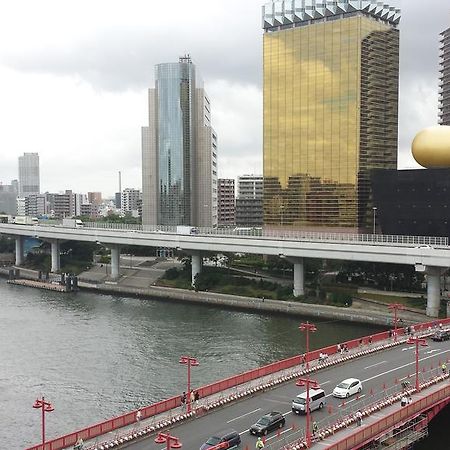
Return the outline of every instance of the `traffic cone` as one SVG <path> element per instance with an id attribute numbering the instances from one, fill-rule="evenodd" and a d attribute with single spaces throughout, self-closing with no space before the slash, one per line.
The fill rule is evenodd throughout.
<path id="1" fill-rule="evenodd" d="M 263 435 L 262 441 L 265 446 L 266 441 L 266 437 L 264 436 Z"/>
<path id="2" fill-rule="evenodd" d="M 386 385 L 384 382 L 382 388 L 383 386 L 383 390 L 386 390 Z"/>
<path id="3" fill-rule="evenodd" d="M 291 428 L 293 432 L 296 428 L 295 423 L 293 423 Z"/>
<path id="4" fill-rule="evenodd" d="M 369 392 L 370 395 L 373 396 L 373 388 L 371 388 Z"/>
<path id="5" fill-rule="evenodd" d="M 281 433 L 280 427 L 279 429 L 278 427 L 277 436 L 278 437 L 280 437 Z"/>

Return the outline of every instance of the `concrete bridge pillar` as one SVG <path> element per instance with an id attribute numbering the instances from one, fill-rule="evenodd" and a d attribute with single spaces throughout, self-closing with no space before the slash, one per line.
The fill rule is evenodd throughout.
<path id="1" fill-rule="evenodd" d="M 200 252 L 193 252 L 191 255 L 191 266 L 192 270 L 191 275 L 191 283 L 194 288 L 195 285 L 195 279 L 197 275 L 201 273 L 202 265 L 202 256 Z"/>
<path id="2" fill-rule="evenodd" d="M 434 317 L 438 317 L 439 313 L 440 305 L 440 278 L 441 270 L 439 267 L 427 266 L 425 271 L 427 276 L 427 305 L 426 312 L 427 316 Z"/>
<path id="3" fill-rule="evenodd" d="M 116 245 L 112 246 L 110 246 L 111 252 L 111 278 L 114 280 L 118 279 L 120 275 L 120 246 Z"/>
<path id="4" fill-rule="evenodd" d="M 51 247 L 51 272 L 55 273 L 60 271 L 60 241 L 55 239 L 50 241 Z"/>
<path id="5" fill-rule="evenodd" d="M 304 267 L 303 258 L 297 258 L 293 261 L 294 267 L 294 284 L 293 295 L 296 297 L 305 295 L 304 294 Z"/>
<path id="6" fill-rule="evenodd" d="M 303 258 L 288 257 L 287 260 L 293 264 L 294 274 L 294 284 L 293 295 L 296 297 L 304 295 L 304 263 Z"/>
<path id="7" fill-rule="evenodd" d="M 19 266 L 23 264 L 24 260 L 24 240 L 23 236 L 16 236 L 15 241 L 15 265 Z"/>

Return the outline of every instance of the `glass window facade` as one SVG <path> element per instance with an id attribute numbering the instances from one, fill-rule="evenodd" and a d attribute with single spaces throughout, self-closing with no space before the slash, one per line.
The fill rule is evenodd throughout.
<path id="1" fill-rule="evenodd" d="M 192 122 L 193 96 L 195 92 L 195 75 L 194 66 L 189 63 L 169 63 L 156 65 L 156 86 L 158 93 L 158 141 L 159 165 L 158 169 L 160 212 L 159 223 L 163 225 L 184 224 L 191 224 L 191 156 L 193 145 L 194 132 Z"/>
<path id="2" fill-rule="evenodd" d="M 396 27 L 377 18 L 358 13 L 349 15 L 343 14 L 336 20 L 293 24 L 289 29 L 273 28 L 264 34 L 264 222 L 268 225 L 279 225 L 313 229 L 318 227 L 339 230 L 371 229 L 372 205 L 369 171 L 373 168 L 397 168 L 398 66 L 399 36 Z"/>

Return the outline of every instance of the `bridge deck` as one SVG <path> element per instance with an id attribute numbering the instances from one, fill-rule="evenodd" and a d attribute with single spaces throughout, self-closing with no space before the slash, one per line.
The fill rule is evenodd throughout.
<path id="1" fill-rule="evenodd" d="M 263 414 L 272 410 L 278 410 L 286 416 L 286 426 L 279 435 L 273 433 L 267 437 L 266 450 L 277 450 L 287 443 L 302 438 L 305 425 L 305 417 L 292 414 L 290 401 L 302 390 L 294 385 L 295 378 L 268 389 L 256 392 L 257 387 L 274 382 L 279 376 L 290 377 L 300 368 L 297 367 L 269 376 L 207 398 L 200 399 L 197 418 L 172 424 L 170 432 L 180 438 L 184 448 L 195 450 L 214 433 L 223 429 L 234 428 L 242 435 L 242 449 L 255 447 L 255 438 L 249 435 L 249 427 Z M 326 393 L 327 406 L 322 410 L 313 412 L 313 418 L 321 430 L 326 429 L 346 417 L 352 416 L 357 409 L 363 409 L 374 402 L 381 401 L 388 396 L 401 390 L 400 381 L 414 374 L 414 348 L 403 344 L 388 349 L 326 368 L 311 374 L 311 377 L 317 380 Z M 421 369 L 420 380 L 437 375 L 440 362 L 448 360 L 450 353 L 448 342 L 437 343 L 430 340 L 428 348 L 422 349 L 420 359 Z M 126 436 L 155 425 L 162 419 L 173 418 L 182 411 L 178 409 L 157 417 L 153 417 L 124 429 L 97 438 L 87 443 L 86 447 L 90 449 L 101 448 L 102 443 L 118 440 L 118 436 Z M 350 377 L 361 378 L 364 388 L 360 398 L 354 397 L 345 402 L 330 396 L 334 386 L 343 379 Z M 256 390 L 252 395 L 243 397 L 238 401 L 228 403 L 228 407 L 215 409 L 213 414 L 200 414 L 205 408 L 250 389 Z M 127 443 L 127 447 L 134 449 L 158 450 L 162 447 L 154 443 L 154 433 L 142 439 Z M 354 433 L 355 429 L 349 428 L 344 432 L 340 432 L 328 440 L 315 444 L 319 448 L 326 448 L 323 443 L 332 445 L 334 439 L 341 440 L 345 432 Z M 389 409 L 384 409 L 375 415 L 364 420 L 364 426 L 369 426 L 372 422 L 389 413 Z M 423 395 L 427 395 L 429 391 L 414 395 L 412 399 L 416 400 Z M 344 359 L 349 358 L 348 353 L 331 357 Z M 363 351 L 368 351 L 371 346 L 365 345 Z M 389 408 L 397 409 L 401 407 L 397 404 Z M 360 347 L 353 352 L 361 352 Z"/>

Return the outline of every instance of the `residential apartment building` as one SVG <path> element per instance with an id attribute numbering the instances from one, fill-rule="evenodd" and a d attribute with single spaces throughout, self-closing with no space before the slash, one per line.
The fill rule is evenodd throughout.
<path id="1" fill-rule="evenodd" d="M 263 188 L 264 184 L 262 175 L 243 175 L 238 177 L 237 186 L 238 184 L 238 192 L 236 200 L 236 226 L 241 227 L 261 227 L 263 224 Z"/>
<path id="2" fill-rule="evenodd" d="M 399 31 L 400 11 L 377 0 L 354 1 L 314 0 L 273 0 L 263 7 L 264 90 L 264 225 L 354 232 L 371 230 L 373 225 L 373 204 L 369 173 L 372 168 L 397 168 L 398 88 L 399 62 Z"/>
<path id="3" fill-rule="evenodd" d="M 235 224 L 235 179 L 218 179 L 218 227 L 233 227 Z"/>
<path id="4" fill-rule="evenodd" d="M 122 190 L 121 197 L 121 212 L 124 214 L 130 214 L 137 217 L 140 206 L 141 198 L 141 191 L 137 189 L 131 188 L 127 188 Z"/>
<path id="5" fill-rule="evenodd" d="M 149 125 L 142 128 L 142 143 L 143 191 L 142 206 L 143 224 L 217 226 L 217 136 L 211 125 L 211 106 L 202 84 L 199 74 L 189 56 L 179 58 L 179 62 L 158 64 L 155 69 L 155 88 L 149 89 Z"/>

